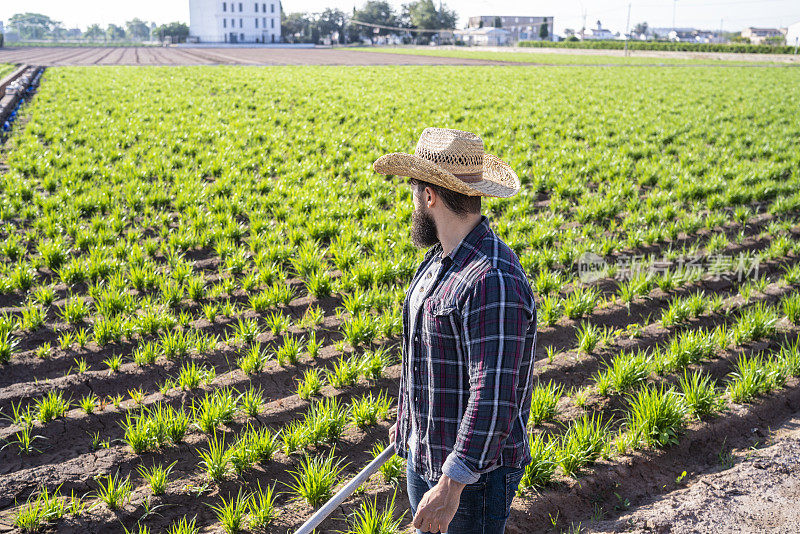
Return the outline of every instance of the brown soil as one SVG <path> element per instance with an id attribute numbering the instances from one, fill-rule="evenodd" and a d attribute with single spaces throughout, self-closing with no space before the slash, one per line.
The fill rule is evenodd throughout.
<path id="1" fill-rule="evenodd" d="M 800 463 L 800 413 L 796 412 L 764 440 L 753 439 L 753 448 L 741 448 L 721 455 L 716 465 L 706 471 L 685 477 L 681 481 L 683 487 L 624 513 L 616 520 L 587 525 L 588 532 L 644 532 L 686 534 L 698 532 L 733 533 L 749 532 L 796 533 L 800 522 Z"/>
<path id="2" fill-rule="evenodd" d="M 772 447 L 751 453 L 756 460 L 744 460 L 724 473 L 719 473 L 720 451 L 742 458 L 757 443 L 763 446 L 774 427 L 798 418 L 800 407 L 800 382 L 794 377 L 782 389 L 746 405 L 732 405 L 718 416 L 692 423 L 676 446 L 660 451 L 643 451 L 597 463 L 576 479 L 559 477 L 550 488 L 515 499 L 508 531 L 515 533 L 547 532 L 577 524 L 614 532 L 632 523 L 635 528 L 662 529 L 677 521 L 677 532 L 705 531 L 705 525 L 748 524 L 781 532 L 795 524 L 789 503 L 798 496 L 796 480 L 797 432 L 790 422 Z M 177 461 L 166 495 L 149 499 L 151 509 L 160 505 L 144 522 L 155 532 L 162 532 L 178 518 L 195 516 L 204 533 L 222 531 L 209 505 L 245 487 L 272 485 L 282 493 L 299 458 L 278 452 L 272 460 L 219 484 L 208 484 L 196 451 L 205 447 L 207 436 L 193 429 L 181 444 L 136 456 L 121 440 L 125 412 L 139 409 L 129 398 L 116 407 L 110 403 L 89 416 L 74 406 L 64 417 L 33 427 L 39 453 L 24 456 L 12 445 L 0 450 L 0 532 L 9 532 L 14 510 L 42 484 L 66 494 L 87 495 L 97 489 L 96 475 L 131 474 L 135 489 L 132 500 L 117 512 L 102 505 L 88 509 L 78 518 L 67 516 L 50 529 L 58 532 L 103 533 L 132 529 L 145 514 L 149 491 L 135 467 Z M 142 404 L 190 405 L 192 399 L 224 386 L 261 388 L 266 402 L 260 415 L 253 419 L 241 416 L 222 430 L 228 443 L 248 424 L 267 425 L 275 431 L 303 414 L 310 404 L 296 395 L 296 380 L 309 368 L 329 369 L 340 356 L 333 344 L 341 339 L 341 319 L 336 316 L 340 298 L 316 299 L 305 294 L 300 280 L 289 280 L 299 296 L 281 310 L 297 322 L 310 305 L 320 305 L 326 319 L 314 329 L 324 346 L 315 360 L 304 356 L 297 364 L 282 367 L 271 360 L 263 372 L 247 377 L 235 364 L 240 349 L 224 345 L 180 361 L 161 360 L 144 368 L 128 361 L 114 374 L 101 362 L 114 354 L 130 355 L 139 338 L 102 347 L 91 342 L 84 348 L 59 349 L 58 333 L 70 327 L 59 320 L 56 310 L 64 304 L 68 291 L 64 284 L 55 285 L 56 297 L 40 329 L 22 334 L 18 352 L 0 373 L 0 411 L 8 417 L 14 405 L 32 402 L 50 391 L 60 391 L 74 402 L 91 393 L 105 398 L 139 388 L 146 392 Z M 735 284 L 725 280 L 700 282 L 665 293 L 657 289 L 625 306 L 614 302 L 596 309 L 590 318 L 595 325 L 621 328 L 635 322 L 644 325 L 639 337 L 620 338 L 588 355 L 576 352 L 576 328 L 582 321 L 563 318 L 553 326 L 539 329 L 536 374 L 541 382 L 554 381 L 568 387 L 590 385 L 592 375 L 617 352 L 662 344 L 678 332 L 732 323 L 742 302 Z M 679 327 L 665 328 L 657 321 L 672 298 L 699 290 L 730 297 L 730 310 L 704 314 Z M 349 463 L 342 476 L 347 480 L 370 461 L 372 446 L 386 438 L 391 419 L 362 431 L 349 426 L 335 452 Z M 798 339 L 798 327 L 783 319 L 778 336 L 719 353 L 715 359 L 702 363 L 702 368 L 719 380 L 729 373 L 737 356 L 776 348 L 784 339 Z M 191 359 L 218 372 L 213 384 L 190 391 L 159 392 L 159 385 Z M 393 365 L 383 379 L 340 390 L 326 385 L 321 394 L 348 402 L 368 391 L 398 395 L 399 365 Z M 313 511 L 283 493 L 277 498 L 278 516 L 269 532 L 294 531 Z M 759 234 L 766 217 L 750 224 L 742 244 L 730 243 L 725 254 L 766 249 L 770 241 Z M 586 408 L 610 416 L 626 406 L 622 395 L 593 396 L 588 399 Z M 124 60 L 130 49 L 97 51 L 80 49 L 61 50 L 82 61 Z M 543 426 L 554 434 L 584 412 L 569 399 L 563 399 L 557 419 Z M 211 250 L 196 250 L 186 254 L 213 284 L 218 264 Z M 774 282 L 753 295 L 750 302 L 774 303 L 797 288 Z M 318 532 L 331 533 L 344 527 L 343 517 L 365 498 L 353 495 Z M 196 318 L 191 328 L 223 338 L 233 320 L 222 317 L 213 322 Z M 797 255 L 763 263 L 760 272 L 776 280 L 786 266 L 799 262 Z M 0 296 L 0 313 L 20 313 L 25 296 L 19 293 Z M 375 477 L 365 486 L 366 497 L 379 496 L 380 503 L 395 490 Z M 671 243 L 639 249 L 640 253 L 654 253 L 704 238 L 686 235 Z M 140 49 L 137 57 L 158 62 L 174 49 Z M 0 440 L 13 439 L 19 429 L 6 420 L 0 420 Z M 257 339 L 268 346 L 280 343 L 285 334 L 262 333 Z M 35 349 L 45 343 L 53 345 L 51 358 L 37 359 Z M 74 359 L 83 357 L 92 368 L 83 374 L 74 373 Z M 605 297 L 616 291 L 616 281 L 606 279 L 598 284 Z M 409 509 L 402 482 L 397 495 L 398 511 Z M 198 303 L 183 301 L 181 309 L 200 316 Z M 378 340 L 397 355 L 399 338 Z M 110 442 L 107 447 L 92 448 L 93 433 Z M 230 300 L 246 308 L 247 295 L 240 291 Z M 40 269 L 41 281 L 54 281 L 51 271 Z M 553 362 L 547 360 L 545 347 L 557 348 Z M 247 311 L 244 317 L 258 317 L 263 328 L 265 315 Z M 730 523 L 722 523 L 712 513 L 729 515 Z M 307 332 L 292 326 L 290 332 L 297 336 Z M 714 231 L 738 232 L 734 227 Z M 311 453 L 327 453 L 327 446 Z M 688 476 L 675 482 L 684 470 Z"/>
<path id="3" fill-rule="evenodd" d="M 355 51 L 343 49 L 315 48 L 294 49 L 282 48 L 209 48 L 141 47 L 119 48 L 36 47 L 26 48 L 0 48 L 0 63 L 14 63 L 47 66 L 91 65 L 157 65 L 166 66 L 189 65 L 518 65 L 522 63 L 485 60 Z"/>

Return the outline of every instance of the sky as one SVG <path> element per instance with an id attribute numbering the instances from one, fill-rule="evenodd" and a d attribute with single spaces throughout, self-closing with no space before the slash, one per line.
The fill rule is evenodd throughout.
<path id="1" fill-rule="evenodd" d="M 800 21 L 800 0 L 566 0 L 522 2 L 518 0 L 451 0 L 443 2 L 448 8 L 456 10 L 459 16 L 457 27 L 464 27 L 469 16 L 488 15 L 554 16 L 555 33 L 563 36 L 564 28 L 581 29 L 585 12 L 586 27 L 595 27 L 598 19 L 604 27 L 616 32 L 625 32 L 630 3 L 630 28 L 645 20 L 650 27 L 672 27 L 674 14 L 675 26 L 714 30 L 737 31 L 749 26 L 764 27 L 782 27 Z M 189 22 L 189 0 L 137 0 L 133 2 L 118 0 L 1 0 L 0 5 L 0 18 L 6 25 L 12 14 L 20 12 L 38 12 L 62 22 L 66 28 L 80 27 L 83 31 L 90 24 L 97 23 L 104 27 L 111 23 L 122 25 L 126 21 L 135 17 L 160 24 L 175 21 Z M 328 7 L 334 7 L 350 12 L 364 4 L 366 0 L 283 0 L 283 8 L 286 13 L 297 11 L 318 12 Z M 397 9 L 410 0 L 388 0 Z"/>

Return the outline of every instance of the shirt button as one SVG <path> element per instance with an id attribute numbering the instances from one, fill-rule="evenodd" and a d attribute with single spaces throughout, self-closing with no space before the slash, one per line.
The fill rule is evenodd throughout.
<path id="1" fill-rule="evenodd" d="M 427 276 L 427 278 L 430 278 L 432 275 L 432 273 L 428 273 Z"/>

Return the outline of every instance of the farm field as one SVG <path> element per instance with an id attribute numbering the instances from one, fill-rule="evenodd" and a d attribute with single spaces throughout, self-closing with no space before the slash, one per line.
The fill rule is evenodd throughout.
<path id="1" fill-rule="evenodd" d="M 752 446 L 766 428 L 800 411 L 800 264 L 800 69 L 688 69 L 494 66 L 281 67 L 50 67 L 3 148 L 0 191 L 0 519 L 14 531 L 153 532 L 293 531 L 384 444 L 396 409 L 404 293 L 424 253 L 410 243 L 411 194 L 401 178 L 386 178 L 371 170 L 376 157 L 399 149 L 411 152 L 423 128 L 436 125 L 475 131 L 488 150 L 509 162 L 522 179 L 522 193 L 510 199 L 484 199 L 483 208 L 496 232 L 516 251 L 536 293 L 539 328 L 530 432 L 533 458 L 510 519 L 508 532 L 552 531 L 614 519 L 627 507 L 676 488 L 724 452 Z M 320 529 L 357 531 L 359 518 L 383 512 L 394 494 L 394 519 L 402 530 L 409 525 L 403 463 L 396 457 Z M 604 269 L 587 273 L 586 257 Z"/>
<path id="2" fill-rule="evenodd" d="M 0 63 L 0 79 L 4 78 L 6 76 L 12 72 L 15 68 L 15 66 L 11 64 Z"/>
<path id="3" fill-rule="evenodd" d="M 351 49 L 244 47 L 104 47 L 37 47 L 0 49 L 0 61 L 48 66 L 140 65 L 145 66 L 216 65 L 410 65 L 499 65 L 517 63 L 503 60 L 488 60 L 475 58 L 437 57 L 410 54 L 404 55 L 389 55 L 376 52 L 355 52 Z"/>
<path id="4" fill-rule="evenodd" d="M 708 65 L 723 66 L 746 65 L 754 66 L 756 59 L 759 66 L 786 66 L 785 63 L 771 62 L 764 55 L 753 54 L 744 59 L 741 54 L 731 54 L 735 57 L 721 61 L 708 57 L 681 56 L 682 53 L 672 52 L 646 56 L 641 51 L 630 57 L 622 57 L 614 51 L 569 49 L 465 50 L 456 48 L 370 47 L 299 48 L 239 47 L 57 47 L 20 47 L 0 49 L 0 61 L 48 66 L 139 65 L 177 66 L 188 65 L 400 65 L 510 65 L 636 66 L 649 65 L 691 66 L 698 67 Z"/>
<path id="5" fill-rule="evenodd" d="M 750 54 L 707 52 L 689 52 L 640 50 L 630 51 L 626 57 L 623 50 L 566 48 L 504 47 L 420 46 L 379 47 L 353 48 L 352 50 L 445 57 L 492 59 L 541 64 L 576 64 L 607 65 L 611 64 L 652 65 L 715 65 L 720 66 L 764 64 L 769 65 L 790 65 L 800 63 L 800 57 L 795 55 L 775 54 Z"/>

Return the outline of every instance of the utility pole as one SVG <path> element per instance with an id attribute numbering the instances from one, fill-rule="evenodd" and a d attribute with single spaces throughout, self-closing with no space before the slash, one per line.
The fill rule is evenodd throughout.
<path id="1" fill-rule="evenodd" d="M 672 29 L 675 30 L 675 17 L 677 0 L 673 0 L 673 14 Z"/>
<path id="2" fill-rule="evenodd" d="M 718 39 L 718 43 L 722 44 L 723 35 L 722 37 L 723 25 L 723 18 L 721 18 L 720 25 L 720 27 Z"/>
<path id="3" fill-rule="evenodd" d="M 629 31 L 630 15 L 631 7 L 631 3 L 629 3 L 628 10 L 627 20 L 626 25 L 626 37 L 624 47 L 624 56 L 628 56 L 628 40 L 630 37 Z"/>

